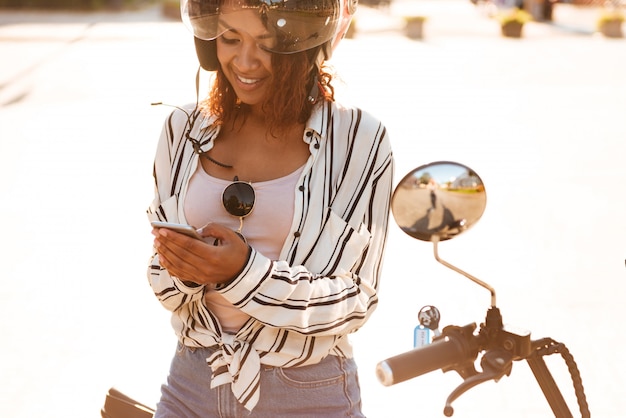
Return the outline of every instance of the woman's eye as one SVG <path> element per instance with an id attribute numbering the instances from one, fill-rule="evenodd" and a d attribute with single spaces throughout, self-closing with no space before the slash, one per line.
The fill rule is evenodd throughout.
<path id="1" fill-rule="evenodd" d="M 238 42 L 238 39 L 236 38 L 229 38 L 225 36 L 221 36 L 220 39 L 224 44 L 230 44 L 228 45 L 234 44 Z"/>

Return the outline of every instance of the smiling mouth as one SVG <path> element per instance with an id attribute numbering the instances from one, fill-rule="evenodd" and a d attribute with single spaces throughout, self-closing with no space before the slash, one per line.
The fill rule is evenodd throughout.
<path id="1" fill-rule="evenodd" d="M 242 83 L 250 85 L 257 83 L 261 80 L 259 79 L 252 79 L 239 76 L 237 76 L 237 79 Z"/>

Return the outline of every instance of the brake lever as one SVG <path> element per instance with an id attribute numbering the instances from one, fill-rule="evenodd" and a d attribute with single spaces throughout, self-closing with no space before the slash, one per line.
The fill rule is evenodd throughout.
<path id="1" fill-rule="evenodd" d="M 468 390 L 478 385 L 487 381 L 493 380 L 497 382 L 504 376 L 509 376 L 512 370 L 513 356 L 511 353 L 505 350 L 492 350 L 485 353 L 481 359 L 481 366 L 483 371 L 467 378 L 448 396 L 443 412 L 446 417 L 450 417 L 455 413 L 451 403 Z"/>

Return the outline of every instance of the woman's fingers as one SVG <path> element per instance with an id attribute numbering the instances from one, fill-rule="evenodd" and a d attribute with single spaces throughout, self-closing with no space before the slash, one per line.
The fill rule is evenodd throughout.
<path id="1" fill-rule="evenodd" d="M 239 237 L 235 231 L 221 225 L 212 223 L 205 226 L 200 232 L 206 241 L 197 240 L 164 228 L 159 229 L 155 237 L 155 247 L 160 257 L 161 265 L 173 275 L 182 280 L 195 282 L 199 284 L 218 283 L 229 280 L 240 271 L 247 260 L 248 254 L 248 246 Z M 218 240 L 218 246 L 213 245 L 214 240 Z"/>
<path id="2" fill-rule="evenodd" d="M 204 242 L 161 227 L 155 239 L 155 247 L 160 257 L 161 265 L 167 269 L 171 274 L 183 280 L 199 283 L 206 283 L 206 277 L 204 277 L 201 267 L 203 263 L 203 259 L 207 257 L 206 252 L 207 244 Z"/>

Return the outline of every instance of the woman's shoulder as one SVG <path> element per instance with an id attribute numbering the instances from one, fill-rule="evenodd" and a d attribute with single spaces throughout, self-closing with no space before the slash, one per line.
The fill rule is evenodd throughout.
<path id="1" fill-rule="evenodd" d="M 371 113 L 367 110 L 358 106 L 343 103 L 339 102 L 332 102 L 331 107 L 335 118 L 339 117 L 339 119 L 345 118 L 351 120 L 356 117 L 363 123 L 369 124 L 380 125 L 384 125 L 382 121 L 377 117 Z"/>
<path id="2" fill-rule="evenodd" d="M 189 135 L 182 135 L 186 132 L 193 137 L 198 139 L 206 135 L 212 136 L 214 130 L 219 128 L 215 124 L 215 117 L 210 114 L 204 108 L 193 103 L 179 106 L 174 106 L 174 108 L 164 122 L 164 128 L 173 142 L 174 141 L 181 140 Z"/>
<path id="3" fill-rule="evenodd" d="M 366 110 L 360 107 L 351 105 L 347 105 L 337 102 L 332 102 L 331 107 L 335 124 L 335 128 L 341 130 L 346 129 L 356 134 L 354 136 L 356 140 L 366 140 L 373 137 L 387 141 L 388 137 L 387 129 L 383 122 L 378 117 Z"/>
<path id="4" fill-rule="evenodd" d="M 182 124 L 183 126 L 192 120 L 200 117 L 200 118 L 204 117 L 203 113 L 198 105 L 194 103 L 189 103 L 182 105 L 178 106 L 166 105 L 174 108 L 171 112 L 167 117 L 166 122 L 175 126 Z"/>

